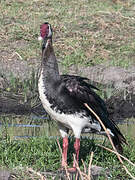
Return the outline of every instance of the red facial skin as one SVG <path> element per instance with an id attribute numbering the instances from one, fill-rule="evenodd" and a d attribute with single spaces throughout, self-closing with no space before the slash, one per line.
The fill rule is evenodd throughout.
<path id="1" fill-rule="evenodd" d="M 43 39 L 48 36 L 49 32 L 49 28 L 48 24 L 42 24 L 40 27 L 40 32 L 41 36 Z"/>

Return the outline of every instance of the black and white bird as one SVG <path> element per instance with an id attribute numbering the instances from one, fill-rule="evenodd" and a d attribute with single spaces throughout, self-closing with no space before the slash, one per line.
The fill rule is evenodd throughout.
<path id="1" fill-rule="evenodd" d="M 84 105 L 86 102 L 92 109 L 100 118 L 105 127 L 107 128 L 112 138 L 112 140 L 117 150 L 122 152 L 122 144 L 125 143 L 126 145 L 126 140 L 115 123 L 109 119 L 107 109 L 105 103 L 94 91 L 98 89 L 92 85 L 87 83 L 88 79 L 83 77 L 70 75 L 60 75 L 59 72 L 57 61 L 54 51 L 52 43 L 52 29 L 50 24 L 46 22 L 46 23 L 42 24 L 40 28 L 40 35 L 41 35 L 39 39 L 43 39 L 42 50 L 42 57 L 41 70 L 40 72 L 38 86 L 40 99 L 46 112 L 50 115 L 52 119 L 56 120 L 58 122 L 59 130 L 63 139 L 62 168 L 67 164 L 68 137 L 68 130 L 70 129 L 74 132 L 75 140 L 74 146 L 77 162 L 79 159 L 80 141 L 80 137 L 81 133 L 87 129 L 87 131 L 99 134 L 105 134 L 103 129 L 99 122 L 96 118 Z M 70 170 L 75 170 L 75 162 L 73 162 L 73 168 Z"/>

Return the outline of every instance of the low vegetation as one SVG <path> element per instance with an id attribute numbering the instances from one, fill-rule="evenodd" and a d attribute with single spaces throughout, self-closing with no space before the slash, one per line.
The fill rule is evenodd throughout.
<path id="1" fill-rule="evenodd" d="M 60 168 L 60 164 L 61 156 L 56 139 L 54 138 L 41 137 L 39 138 L 31 138 L 27 140 L 12 140 L 8 137 L 5 139 L 1 139 L 0 148 L 1 153 L 0 156 L 0 163 L 2 168 L 7 168 L 11 170 L 18 176 L 22 176 L 22 174 L 30 168 L 34 169 L 37 172 L 41 172 L 41 173 L 49 171 L 56 172 Z M 96 144 L 108 145 L 108 141 L 95 140 L 91 140 L 87 138 L 81 140 L 81 147 L 80 158 L 85 162 L 87 169 L 89 162 L 90 158 L 90 154 L 93 150 L 94 154 L 92 164 L 98 166 L 102 166 L 108 175 L 111 179 L 129 179 L 129 177 L 121 166 L 116 156 L 108 151 L 104 150 Z M 133 162 L 135 161 L 135 141 L 131 138 L 127 138 L 130 145 L 130 152 L 128 147 L 124 146 L 124 152 L 125 156 Z M 70 142 L 69 151 L 71 152 L 68 157 L 69 166 L 72 166 L 73 156 L 74 151 L 73 146 L 74 138 L 70 138 Z M 131 173 L 135 176 L 135 167 L 131 166 L 126 161 L 125 164 L 128 168 Z M 83 165 L 80 159 L 79 165 L 81 169 L 83 169 Z M 62 139 L 59 139 L 61 145 L 62 143 Z"/>

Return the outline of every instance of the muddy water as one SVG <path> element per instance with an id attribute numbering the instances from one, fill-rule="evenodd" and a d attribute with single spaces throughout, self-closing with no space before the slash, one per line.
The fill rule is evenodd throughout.
<path id="1" fill-rule="evenodd" d="M 0 118 L 0 136 L 1 134 L 3 138 L 4 137 L 8 135 L 11 139 L 16 139 L 33 137 L 46 136 L 50 137 L 51 136 L 53 137 L 58 136 L 60 135 L 58 129 L 57 125 L 54 121 L 50 121 L 48 116 L 37 116 L 32 114 L 29 116 L 12 116 L 14 115 L 2 116 Z M 126 135 L 130 136 L 135 138 L 135 119 L 131 118 L 132 119 L 126 119 L 125 121 L 118 124 L 123 134 Z"/>
<path id="2" fill-rule="evenodd" d="M 2 136 L 10 136 L 11 139 L 13 139 L 28 138 L 33 137 L 46 136 L 50 137 L 51 136 L 55 136 L 59 135 L 59 131 L 58 130 L 57 125 L 54 121 L 50 121 L 49 118 L 50 117 L 40 116 L 36 116 L 32 114 L 29 116 L 11 116 L 13 115 L 7 116 L 1 116 L 0 119 L 0 134 L 2 134 Z"/>

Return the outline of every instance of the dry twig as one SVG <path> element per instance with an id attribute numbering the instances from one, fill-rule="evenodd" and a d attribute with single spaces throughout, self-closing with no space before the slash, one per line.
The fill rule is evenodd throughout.
<path id="1" fill-rule="evenodd" d="M 108 148 L 98 144 L 98 146 L 103 148 L 115 154 L 120 154 L 118 155 L 124 159 L 125 160 L 129 162 L 127 163 L 129 163 L 134 166 L 135 166 L 135 164 L 133 163 L 127 158 L 117 152 L 114 151 Z"/>
<path id="2" fill-rule="evenodd" d="M 85 175 L 87 171 L 86 169 L 86 166 L 82 158 L 81 160 L 83 165 Z"/>
<path id="3" fill-rule="evenodd" d="M 66 165 L 64 166 L 68 180 L 70 180 L 69 171 L 68 173 L 67 166 Z M 58 139 L 57 137 L 57 142 L 61 155 L 62 158 L 62 150 Z"/>
<path id="4" fill-rule="evenodd" d="M 92 151 L 91 153 L 90 160 L 88 170 L 88 180 L 91 180 L 91 167 L 94 153 Z"/>
<path id="5" fill-rule="evenodd" d="M 73 156 L 75 163 L 77 169 L 79 173 L 82 180 L 83 180 L 83 174 L 82 176 L 83 173 L 81 171 L 77 161 L 76 162 L 76 157 L 74 153 Z"/>

